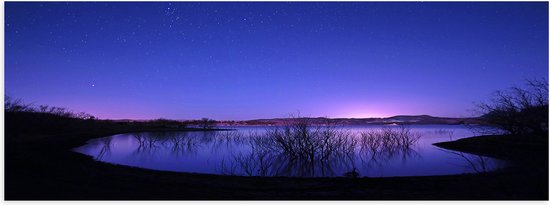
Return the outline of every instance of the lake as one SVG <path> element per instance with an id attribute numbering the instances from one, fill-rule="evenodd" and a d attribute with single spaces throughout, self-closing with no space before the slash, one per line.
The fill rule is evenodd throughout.
<path id="1" fill-rule="evenodd" d="M 197 173 L 249 176 L 333 177 L 349 175 L 375 177 L 443 175 L 467 173 L 486 172 L 507 166 L 505 162 L 501 160 L 437 148 L 433 143 L 459 139 L 476 135 L 471 128 L 463 125 L 410 125 L 405 128 L 419 138 L 409 143 L 396 145 L 360 137 L 361 133 L 398 128 L 392 125 L 370 125 L 366 126 L 345 126 L 337 128 L 345 131 L 350 135 L 342 142 L 330 142 L 328 147 L 317 146 L 312 152 L 311 158 L 303 157 L 293 157 L 287 152 L 277 148 L 265 134 L 270 127 L 255 126 L 221 127 L 235 129 L 235 131 L 152 132 L 121 134 L 89 140 L 86 145 L 73 149 L 76 152 L 91 156 L 98 161 L 157 170 Z M 341 147 L 331 147 L 330 144 L 341 144 Z"/>

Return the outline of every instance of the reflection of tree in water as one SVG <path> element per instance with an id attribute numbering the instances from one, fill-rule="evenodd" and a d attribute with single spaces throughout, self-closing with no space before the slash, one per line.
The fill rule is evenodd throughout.
<path id="1" fill-rule="evenodd" d="M 267 128 L 265 132 L 259 133 L 253 132 L 245 133 L 237 131 L 207 132 L 173 132 L 137 133 L 133 135 L 139 145 L 134 154 L 152 158 L 158 148 L 168 149 L 173 156 L 187 156 L 196 154 L 199 150 L 207 148 L 213 153 L 222 152 L 226 157 L 222 159 L 219 172 L 223 174 L 257 176 L 297 176 L 302 177 L 325 176 L 342 176 L 347 171 L 346 175 L 358 176 L 357 168 L 358 162 L 371 166 L 375 164 L 380 166 L 385 162 L 400 157 L 403 162 L 418 154 L 413 150 L 414 145 L 420 136 L 416 133 L 412 133 L 408 128 L 402 127 L 398 129 L 386 128 L 380 130 L 363 132 L 358 135 L 340 127 L 330 125 L 312 126 L 306 122 L 298 121 L 284 126 Z"/>
<path id="2" fill-rule="evenodd" d="M 150 133 L 136 133 L 132 134 L 133 138 L 136 139 L 138 145 L 136 149 L 134 150 L 133 155 L 142 157 L 143 158 L 152 158 L 157 152 L 159 148 L 163 145 L 165 140 L 166 140 L 166 133 L 161 132 L 155 133 L 156 132 L 152 132 Z"/>
<path id="3" fill-rule="evenodd" d="M 147 133 L 136 133 L 132 134 L 133 138 L 137 141 L 138 145 L 139 146 L 150 147 L 159 146 L 163 146 L 167 143 L 170 142 L 178 144 L 180 141 L 178 137 L 180 135 L 185 135 L 188 133 L 184 132 L 149 132 Z"/>
<path id="4" fill-rule="evenodd" d="M 214 137 L 212 141 L 211 142 L 211 153 L 216 153 L 220 151 L 227 150 L 232 150 L 237 146 L 239 146 L 245 143 L 244 137 L 243 133 L 235 130 L 230 130 L 232 131 L 222 131 L 216 132 Z M 255 135 L 255 133 L 249 132 L 250 133 L 246 136 L 251 136 Z"/>
<path id="5" fill-rule="evenodd" d="M 190 136 L 188 132 L 153 132 L 149 133 L 137 133 L 132 136 L 137 140 L 138 144 L 137 148 L 134 152 L 135 155 L 139 155 L 143 157 L 151 157 L 156 154 L 156 152 L 159 148 L 163 148 L 170 151 L 173 154 L 177 156 L 183 155 L 196 154 L 197 150 L 201 146 L 198 138 L 194 136 Z"/>
<path id="6" fill-rule="evenodd" d="M 383 163 L 400 156 L 402 161 L 406 161 L 410 157 L 419 155 L 412 148 L 421 135 L 411 132 L 409 128 L 402 127 L 398 129 L 387 128 L 377 131 L 362 132 L 360 136 L 352 135 L 349 131 L 331 126 L 317 127 L 311 128 L 306 124 L 277 128 L 272 128 L 263 136 L 257 136 L 247 137 L 250 151 L 233 154 L 233 161 L 222 163 L 222 173 L 227 174 L 266 176 L 298 176 L 302 177 L 321 176 L 338 176 L 343 174 L 336 172 L 344 170 L 350 171 L 345 175 L 357 176 L 356 161 L 358 157 L 365 164 L 364 157 L 369 156 L 367 163 Z"/>
<path id="7" fill-rule="evenodd" d="M 198 140 L 202 143 L 210 143 L 216 140 L 216 135 L 217 131 L 205 131 L 203 132 L 199 132 L 200 134 L 199 133 L 200 138 Z"/>
<path id="8" fill-rule="evenodd" d="M 329 158 L 319 159 L 311 161 L 310 158 L 293 157 L 281 151 L 274 150 L 270 147 L 266 147 L 264 143 L 260 142 L 266 138 L 254 138 L 250 140 L 251 146 L 251 151 L 245 153 L 241 152 L 233 155 L 233 162 L 236 164 L 230 164 L 237 167 L 240 172 L 236 173 L 235 168 L 230 166 L 222 167 L 222 172 L 228 174 L 228 173 L 233 174 L 253 176 L 298 176 L 302 177 L 323 176 L 335 176 L 340 175 L 334 170 L 352 170 L 354 167 L 354 157 L 344 153 L 334 155 Z M 231 169 L 232 167 L 233 171 L 227 171 Z"/>
<path id="9" fill-rule="evenodd" d="M 373 151 L 369 150 L 365 151 L 364 150 L 360 150 L 358 155 L 360 162 L 368 167 L 382 167 L 386 165 L 390 162 L 400 158 L 401 163 L 405 163 L 411 159 L 420 157 L 420 154 L 413 149 L 409 147 L 410 148 L 389 149 L 377 150 Z"/>
<path id="10" fill-rule="evenodd" d="M 110 154 L 111 152 L 111 147 L 112 137 L 105 137 L 100 139 L 101 144 L 101 148 L 99 153 L 96 157 L 96 160 L 101 160 L 104 156 L 106 154 Z"/>
<path id="11" fill-rule="evenodd" d="M 359 141 L 359 157 L 362 163 L 370 167 L 373 166 L 383 166 L 390 161 L 400 156 L 402 163 L 406 162 L 409 158 L 420 157 L 420 156 L 414 149 L 415 144 L 421 136 L 419 133 L 411 132 L 407 127 L 400 127 L 396 129 L 384 128 L 380 130 L 375 130 L 363 132 L 360 134 Z"/>
<path id="12" fill-rule="evenodd" d="M 191 155 L 195 155 L 200 147 L 201 147 L 201 143 L 198 141 L 196 137 L 188 135 L 190 134 L 186 132 L 180 133 L 182 132 L 177 132 L 165 137 L 165 142 L 164 140 L 165 149 L 166 149 L 170 150 L 172 154 L 176 156 Z"/>
<path id="13" fill-rule="evenodd" d="M 435 130 L 434 133 L 440 135 L 448 136 L 450 141 L 452 141 L 453 140 L 454 130 L 444 129 L 437 129 L 439 130 Z"/>
<path id="14" fill-rule="evenodd" d="M 440 150 L 457 156 L 461 159 L 463 160 L 464 164 L 460 165 L 458 165 L 478 173 L 485 173 L 491 171 L 493 166 L 496 165 L 491 163 L 493 161 L 488 157 L 483 156 L 479 155 L 471 154 L 466 154 L 462 152 L 452 151 L 447 150 L 443 149 L 438 149 Z"/>

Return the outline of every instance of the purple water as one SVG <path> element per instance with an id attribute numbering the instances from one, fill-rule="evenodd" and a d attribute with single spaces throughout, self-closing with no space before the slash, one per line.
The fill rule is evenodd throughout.
<path id="1" fill-rule="evenodd" d="M 459 139 L 477 135 L 469 128 L 462 125 L 410 125 L 411 131 L 421 135 L 418 141 L 411 147 L 406 150 L 401 150 L 379 154 L 374 157 L 370 155 L 357 151 L 350 155 L 333 158 L 327 161 L 310 163 L 299 160 L 291 160 L 277 153 L 272 153 L 260 156 L 253 155 L 250 135 L 260 135 L 265 132 L 266 127 L 223 127 L 237 129 L 235 131 L 181 132 L 155 132 L 122 134 L 90 140 L 86 145 L 73 149 L 77 152 L 92 156 L 98 161 L 158 170 L 199 173 L 249 176 L 254 175 L 268 176 L 333 177 L 342 176 L 346 173 L 355 170 L 360 176 L 377 177 L 443 175 L 492 171 L 505 166 L 505 161 L 437 148 L 433 143 Z M 347 126 L 343 128 L 353 133 L 383 128 L 384 124 L 375 126 Z"/>

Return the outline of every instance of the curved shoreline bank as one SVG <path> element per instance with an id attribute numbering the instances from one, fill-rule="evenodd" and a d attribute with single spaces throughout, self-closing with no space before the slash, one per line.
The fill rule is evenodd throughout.
<path id="1" fill-rule="evenodd" d="M 393 200 L 414 199 L 516 199 L 548 200 L 548 180 L 544 180 L 537 176 L 507 170 L 490 173 L 437 176 L 395 177 L 371 178 L 320 178 L 254 177 L 228 176 L 158 171 L 99 162 L 88 156 L 69 151 L 73 148 L 91 139 L 122 133 L 148 131 L 183 131 L 164 129 L 135 130 L 113 130 L 77 135 L 59 135 L 32 137 L 28 136 L 31 140 L 14 141 L 6 139 L 6 200 L 59 199 L 155 199 L 160 200 L 213 199 L 389 199 Z"/>

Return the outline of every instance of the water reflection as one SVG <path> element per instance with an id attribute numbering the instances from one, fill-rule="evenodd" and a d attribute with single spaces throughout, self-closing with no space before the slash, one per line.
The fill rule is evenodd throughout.
<path id="1" fill-rule="evenodd" d="M 111 147 L 111 143 L 112 139 L 111 137 L 108 137 L 104 138 L 100 138 L 101 146 L 99 153 L 96 157 L 96 159 L 101 160 L 105 154 L 110 154 Z"/>
<path id="2" fill-rule="evenodd" d="M 467 154 L 462 152 L 439 149 L 445 152 L 450 153 L 456 156 L 462 160 L 460 164 L 454 164 L 456 165 L 467 169 L 472 170 L 477 173 L 485 173 L 493 170 L 490 168 L 496 165 L 494 164 L 500 162 L 492 160 L 490 157 L 472 154 Z"/>
<path id="3" fill-rule="evenodd" d="M 446 129 L 439 129 L 434 131 L 436 134 L 448 136 L 449 137 L 449 141 L 453 141 L 454 130 Z"/>
<path id="4" fill-rule="evenodd" d="M 253 137 L 248 140 L 251 149 L 247 152 L 241 152 L 233 155 L 233 160 L 234 164 L 229 171 L 223 164 L 221 169 L 227 174 L 254 176 L 297 176 L 301 177 L 322 176 L 334 176 L 339 174 L 334 170 L 351 169 L 354 165 L 354 157 L 351 153 L 341 152 L 332 154 L 330 157 L 322 156 L 314 158 L 295 156 L 278 148 L 272 144 L 270 140 L 264 137 Z M 236 173 L 236 170 L 241 171 Z"/>
<path id="5" fill-rule="evenodd" d="M 501 165 L 491 158 L 439 149 L 431 146 L 431 142 L 438 139 L 445 140 L 456 136 L 456 130 L 434 129 L 427 131 L 419 129 L 415 130 L 403 127 L 394 128 L 382 127 L 357 130 L 331 127 L 309 127 L 307 132 L 300 126 L 290 129 L 283 127 L 278 128 L 209 132 L 156 132 L 127 134 L 98 139 L 85 146 L 76 149 L 76 151 L 94 156 L 97 160 L 146 168 L 177 171 L 249 176 L 292 176 L 296 177 L 339 176 L 355 177 L 362 176 L 395 176 L 418 175 L 449 174 L 471 172 L 485 172 L 493 170 Z"/>
<path id="6" fill-rule="evenodd" d="M 149 159 L 153 157 L 159 149 L 165 150 L 170 152 L 174 157 L 186 155 L 187 156 L 191 155 L 196 154 L 198 150 L 201 146 L 201 142 L 196 140 L 199 138 L 191 136 L 186 132 L 155 132 L 151 133 L 137 133 L 131 134 L 137 142 L 137 147 L 133 152 L 135 156 L 139 156 L 142 158 L 147 158 Z"/>
<path id="7" fill-rule="evenodd" d="M 361 138 L 359 150 L 359 156 L 362 163 L 368 166 L 384 166 L 387 162 L 399 159 L 404 164 L 410 157 L 421 157 L 414 149 L 417 141 L 421 138 L 421 133 L 413 132 L 403 127 L 396 129 L 384 129 L 380 131 L 366 132 L 361 133 Z"/>

